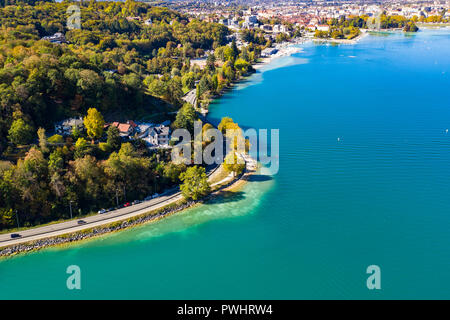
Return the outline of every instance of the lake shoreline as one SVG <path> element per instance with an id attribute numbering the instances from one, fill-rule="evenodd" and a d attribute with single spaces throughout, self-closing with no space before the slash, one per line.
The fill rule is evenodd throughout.
<path id="1" fill-rule="evenodd" d="M 115 222 L 109 223 L 96 227 L 62 235 L 54 236 L 50 237 L 14 245 L 7 246 L 0 249 L 0 260 L 10 258 L 19 255 L 34 252 L 51 247 L 62 247 L 67 246 L 85 241 L 94 240 L 102 236 L 110 234 L 150 223 L 153 223 L 172 215 L 205 203 L 220 196 L 227 191 L 235 192 L 239 190 L 246 184 L 248 177 L 257 172 L 252 170 L 244 170 L 244 172 L 230 181 L 226 182 L 203 199 L 195 201 L 193 200 L 180 200 L 174 203 L 169 204 L 161 208 L 153 210 L 131 218 Z"/>
<path id="2" fill-rule="evenodd" d="M 198 205 L 217 197 L 224 191 L 236 192 L 243 188 L 247 182 L 247 177 L 256 171 L 245 170 L 242 174 L 225 185 L 220 187 L 202 200 L 192 201 L 180 200 L 174 203 L 170 203 L 165 206 L 134 217 L 114 222 L 111 222 L 95 227 L 65 234 L 52 236 L 45 238 L 7 246 L 0 248 L 0 259 L 8 258 L 14 256 L 33 252 L 50 247 L 68 246 L 72 244 L 84 241 L 94 240 L 104 235 L 110 234 L 134 227 L 154 222 Z M 257 71 L 270 64 L 279 58 L 291 56 L 296 53 L 303 52 L 302 48 L 296 45 L 304 44 L 312 40 L 305 38 L 295 38 L 295 39 L 283 42 L 275 46 L 279 51 L 271 56 L 261 59 L 251 66 Z M 242 77 L 231 85 L 228 89 L 233 90 L 235 86 L 254 74 L 254 72 Z M 223 93 L 214 98 L 221 99 Z"/>
<path id="3" fill-rule="evenodd" d="M 225 116 L 231 117 L 244 128 L 277 128 L 280 132 L 279 171 L 272 177 L 266 167 L 250 177 L 241 192 L 232 192 L 155 223 L 79 243 L 50 247 L 40 251 L 0 259 L 0 291 L 5 299 L 140 299 L 209 299 L 213 298 L 308 299 L 435 299 L 450 296 L 444 284 L 450 283 L 450 274 L 436 271 L 449 269 L 450 261 L 446 254 L 450 236 L 448 228 L 450 157 L 448 126 L 449 109 L 443 101 L 447 101 L 450 40 L 450 30 L 429 31 L 425 28 L 411 36 L 400 32 L 370 35 L 356 45 L 306 44 L 302 53 L 278 60 L 241 83 L 210 108 L 209 120 L 215 123 Z M 378 293 L 366 288 L 366 268 L 371 265 L 379 266 L 389 279 Z M 66 290 L 67 266 L 80 266 L 82 290 Z M 349 103 L 349 84 L 363 78 L 369 84 L 352 91 L 352 98 L 363 103 Z M 332 75 L 340 79 L 325 91 L 321 83 Z M 224 172 L 213 181 L 223 181 Z M 239 188 L 240 181 L 229 188 Z"/>
<path id="4" fill-rule="evenodd" d="M 14 256 L 20 254 L 34 252 L 48 247 L 65 246 L 83 241 L 93 240 L 107 234 L 111 234 L 117 232 L 137 226 L 157 221 L 174 214 L 201 204 L 220 195 L 222 191 L 226 190 L 235 192 L 244 187 L 247 182 L 245 178 L 254 173 L 254 171 L 246 171 L 240 176 L 213 192 L 202 200 L 194 201 L 179 200 L 178 202 L 169 204 L 161 208 L 150 211 L 134 217 L 114 222 L 106 223 L 100 226 L 61 235 L 54 236 L 14 245 L 6 246 L 0 249 L 0 259 Z M 315 40 L 307 38 L 296 38 L 292 40 L 283 42 L 275 46 L 279 51 L 271 56 L 261 59 L 251 66 L 257 71 L 277 60 L 278 58 L 287 57 L 303 51 L 303 47 L 297 46 Z M 235 86 L 244 80 L 252 76 L 254 72 L 237 80 L 228 90 L 233 90 Z M 215 99 L 220 99 L 223 94 L 221 94 Z"/>
<path id="5" fill-rule="evenodd" d="M 265 66 L 271 63 L 278 58 L 290 56 L 296 53 L 299 53 L 303 51 L 303 49 L 295 45 L 301 45 L 306 43 L 310 40 L 306 38 L 296 38 L 292 41 L 287 41 L 277 45 L 274 47 L 280 51 L 268 57 L 260 58 L 260 60 L 253 65 L 252 65 L 255 70 L 260 70 Z"/>

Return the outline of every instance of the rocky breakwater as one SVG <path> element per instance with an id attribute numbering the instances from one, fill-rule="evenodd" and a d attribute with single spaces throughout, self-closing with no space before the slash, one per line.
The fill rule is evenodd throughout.
<path id="1" fill-rule="evenodd" d="M 59 245 L 83 240 L 108 233 L 117 231 L 134 226 L 159 219 L 192 206 L 199 201 L 189 201 L 169 208 L 165 208 L 155 213 L 145 214 L 134 219 L 122 221 L 99 227 L 70 234 L 33 241 L 23 244 L 19 244 L 0 249 L 0 256 L 9 256 L 21 253 L 29 252 L 41 249 L 45 247 Z"/>

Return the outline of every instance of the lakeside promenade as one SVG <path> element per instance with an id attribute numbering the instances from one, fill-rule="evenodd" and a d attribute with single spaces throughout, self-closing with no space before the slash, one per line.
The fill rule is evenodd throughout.
<path id="1" fill-rule="evenodd" d="M 56 237 L 79 232 L 90 229 L 107 225 L 113 223 L 128 220 L 168 206 L 182 200 L 183 197 L 178 187 L 167 191 L 157 198 L 153 199 L 128 207 L 122 208 L 105 213 L 53 224 L 10 233 L 0 234 L 0 248 L 5 248 L 44 239 Z M 243 175 L 236 177 L 230 175 L 218 181 L 211 184 L 211 187 L 220 186 L 215 192 L 220 191 L 223 184 L 227 184 L 226 187 L 239 181 Z M 255 170 L 255 162 L 252 158 L 241 155 L 246 162 L 246 167 L 245 172 Z M 211 182 L 221 166 L 220 165 L 213 168 L 208 174 L 208 180 Z M 10 238 L 13 233 L 21 234 L 19 238 Z M 161 215 L 155 215 L 155 220 L 161 217 Z"/>

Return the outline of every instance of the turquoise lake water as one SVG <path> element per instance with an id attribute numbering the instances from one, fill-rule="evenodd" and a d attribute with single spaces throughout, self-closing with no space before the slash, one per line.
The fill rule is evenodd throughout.
<path id="1" fill-rule="evenodd" d="M 450 134 L 450 70 L 450 29 L 440 30 L 425 30 L 413 35 L 399 33 L 367 36 L 356 45 L 303 45 L 303 52 L 276 60 L 212 105 L 210 116 L 215 121 L 229 115 L 244 128 L 276 128 L 280 130 L 280 170 L 275 176 L 259 174 L 237 194 L 178 214 L 158 222 L 64 248 L 50 248 L 39 252 L 0 261 L 0 298 L 49 298 L 244 299 L 358 298 L 362 299 L 397 298 L 450 298 Z M 81 269 L 82 289 L 71 291 L 66 288 L 66 267 L 77 264 Z M 368 290 L 366 269 L 370 264 L 381 267 L 381 290 Z"/>

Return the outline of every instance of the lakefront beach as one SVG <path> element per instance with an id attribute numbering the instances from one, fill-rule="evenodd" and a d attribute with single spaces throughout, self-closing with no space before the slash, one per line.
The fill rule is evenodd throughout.
<path id="1" fill-rule="evenodd" d="M 253 66 L 256 70 L 260 69 L 264 66 L 271 63 L 274 60 L 281 57 L 289 56 L 302 51 L 301 46 L 299 45 L 306 43 L 309 39 L 299 38 L 295 38 L 291 41 L 284 42 L 280 44 L 276 44 L 275 47 L 278 51 L 274 54 L 267 57 L 260 58 L 260 61 Z"/>
<path id="2" fill-rule="evenodd" d="M 353 45 L 357 43 L 369 34 L 367 30 L 362 30 L 358 36 L 353 39 L 318 39 L 311 36 L 299 38 L 293 38 L 292 40 L 281 43 L 274 46 L 278 51 L 268 57 L 259 58 L 261 60 L 252 67 L 257 70 L 262 68 L 266 65 L 271 63 L 275 59 L 282 57 L 290 56 L 297 53 L 302 52 L 302 45 L 309 42 L 322 43 L 351 44 Z"/>

